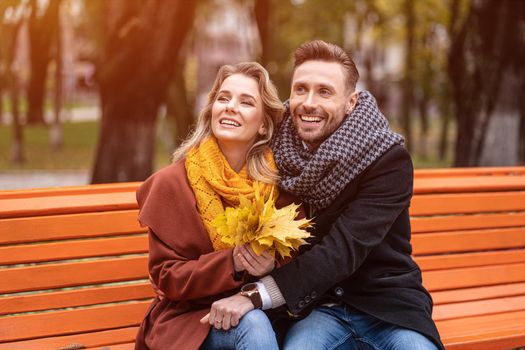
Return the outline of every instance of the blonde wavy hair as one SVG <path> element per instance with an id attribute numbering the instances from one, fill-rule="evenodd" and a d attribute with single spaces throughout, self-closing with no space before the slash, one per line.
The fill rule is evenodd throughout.
<path id="1" fill-rule="evenodd" d="M 268 73 L 265 68 L 258 63 L 254 62 L 243 62 L 233 65 L 225 65 L 220 68 L 212 88 L 208 95 L 208 100 L 206 105 L 199 114 L 195 129 L 173 154 L 173 161 L 176 161 L 184 157 L 192 148 L 196 147 L 204 140 L 212 135 L 211 123 L 212 107 L 217 97 L 220 88 L 225 79 L 235 74 L 242 74 L 253 79 L 257 82 L 263 105 L 264 119 L 264 123 L 267 131 L 265 135 L 259 135 L 256 141 L 247 153 L 246 160 L 248 174 L 253 179 L 266 183 L 275 183 L 279 178 L 277 171 L 271 167 L 264 155 L 270 145 L 275 129 L 281 121 L 284 111 L 284 107 L 278 96 L 276 88 L 270 79 Z"/>

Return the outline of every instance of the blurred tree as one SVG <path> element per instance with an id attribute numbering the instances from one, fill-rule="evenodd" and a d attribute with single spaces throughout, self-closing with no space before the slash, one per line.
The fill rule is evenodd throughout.
<path id="1" fill-rule="evenodd" d="M 59 8 L 56 20 L 56 29 L 54 32 L 55 36 L 54 40 L 54 48 L 52 56 L 53 56 L 55 64 L 54 91 L 53 98 L 53 121 L 50 130 L 50 142 L 52 149 L 57 150 L 63 147 L 63 130 L 61 120 L 61 114 L 63 102 L 63 51 L 64 53 L 62 36 L 61 13 Z"/>
<path id="2" fill-rule="evenodd" d="M 254 7 L 254 17 L 258 26 L 262 49 L 260 60 L 265 65 L 278 89 L 280 97 L 284 100 L 289 97 L 290 89 L 290 77 L 294 51 L 301 43 L 311 40 L 320 39 L 334 43 L 344 47 L 344 33 L 346 16 L 354 7 L 354 1 L 336 0 L 322 3 L 322 11 L 320 11 L 321 2 L 317 1 L 300 1 L 256 0 Z"/>
<path id="3" fill-rule="evenodd" d="M 402 116 L 402 124 L 407 148 L 410 152 L 413 148 L 412 143 L 412 120 L 411 116 L 412 112 L 414 97 L 414 68 L 413 70 L 415 50 L 414 49 L 415 25 L 414 0 L 406 0 L 404 5 L 406 33 L 405 38 L 405 63 L 403 89 Z"/>
<path id="4" fill-rule="evenodd" d="M 183 1 L 171 2 L 160 0 L 115 0 L 110 2 L 98 0 L 105 22 L 103 37 L 104 50 L 98 66 L 97 77 L 99 83 L 102 108 L 101 127 L 92 179 L 93 183 L 115 182 L 143 180 L 153 172 L 153 159 L 155 139 L 155 122 L 159 106 L 164 101 L 169 82 L 173 78 L 176 59 L 185 37 L 192 25 L 196 3 L 192 1 Z"/>
<path id="5" fill-rule="evenodd" d="M 259 33 L 260 40 L 261 44 L 261 55 L 260 62 L 263 66 L 267 66 L 268 63 L 271 56 L 271 39 L 270 22 L 271 0 L 255 0 L 254 15 Z"/>
<path id="6" fill-rule="evenodd" d="M 11 149 L 11 162 L 15 164 L 21 164 L 25 162 L 25 158 L 23 144 L 23 131 L 20 118 L 20 106 L 19 99 L 20 85 L 18 73 L 15 69 L 14 59 L 16 55 L 19 35 L 24 19 L 25 6 L 23 2 L 19 0 L 6 0 L 0 4 L 0 58 L 4 58 L 4 62 L 0 62 L 0 66 L 5 66 L 4 78 L 6 90 L 8 90 L 11 109 L 11 122 L 13 129 L 13 137 Z"/>
<path id="7" fill-rule="evenodd" d="M 186 86 L 186 80 L 184 75 L 185 61 L 185 57 L 181 54 L 176 62 L 173 80 L 170 83 L 167 92 L 166 104 L 168 117 L 175 123 L 174 132 L 174 147 L 178 146 L 182 140 L 184 140 L 190 131 L 194 120 L 193 109 L 194 105 L 190 100 Z"/>
<path id="8" fill-rule="evenodd" d="M 56 39 L 56 33 L 58 29 L 59 12 L 61 0 L 49 0 L 48 6 L 42 9 L 42 4 L 35 0 L 30 0 L 29 4 L 31 11 L 29 22 L 30 56 L 31 72 L 27 95 L 28 104 L 27 117 L 26 119 L 27 123 L 45 123 L 44 116 L 44 104 L 46 88 L 48 66 L 51 58 L 52 47 Z"/>
<path id="9" fill-rule="evenodd" d="M 449 74 L 453 89 L 453 99 L 458 127 L 456 140 L 455 159 L 455 166 L 479 166 L 490 122 L 496 110 L 508 115 L 510 111 L 518 110 L 522 102 L 525 81 L 515 78 L 524 76 L 525 41 L 523 34 L 525 23 L 525 2 L 508 0 L 483 0 L 472 3 L 465 20 L 460 21 L 457 14 L 461 9 L 461 0 L 453 0 L 451 4 L 452 19 L 454 18 L 451 49 L 449 53 Z M 498 142 L 503 143 L 510 135 L 505 133 Z M 499 160 L 506 158 L 499 153 Z"/>

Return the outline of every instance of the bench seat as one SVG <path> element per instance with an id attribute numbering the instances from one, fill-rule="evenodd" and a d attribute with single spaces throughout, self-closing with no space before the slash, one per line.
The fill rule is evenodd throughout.
<path id="1" fill-rule="evenodd" d="M 135 192 L 140 183 L 127 183 L 32 190 L 0 191 L 0 350 L 61 349 L 133 349 L 138 326 L 154 294 L 148 282 L 147 259 L 147 230 L 138 225 Z M 424 284 L 434 299 L 434 318 L 447 349 L 508 349 L 525 345 L 525 167 L 500 168 L 446 169 L 416 171 L 411 213 L 413 256 L 422 269 Z"/>

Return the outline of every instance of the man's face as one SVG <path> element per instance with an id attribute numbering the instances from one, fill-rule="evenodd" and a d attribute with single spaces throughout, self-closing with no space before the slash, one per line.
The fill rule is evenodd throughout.
<path id="1" fill-rule="evenodd" d="M 344 116 L 352 110 L 357 100 L 357 92 L 347 91 L 345 84 L 345 76 L 342 65 L 338 63 L 313 60 L 305 62 L 297 67 L 293 75 L 290 99 L 290 110 L 295 127 L 300 137 L 311 149 L 315 149 L 335 131 L 342 123 Z"/>

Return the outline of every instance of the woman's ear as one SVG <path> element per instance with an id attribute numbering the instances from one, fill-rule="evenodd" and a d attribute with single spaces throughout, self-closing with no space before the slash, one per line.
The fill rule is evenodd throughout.
<path id="1" fill-rule="evenodd" d="M 260 127 L 258 131 L 259 135 L 263 136 L 267 134 L 267 128 L 265 124 L 263 122 Z"/>

